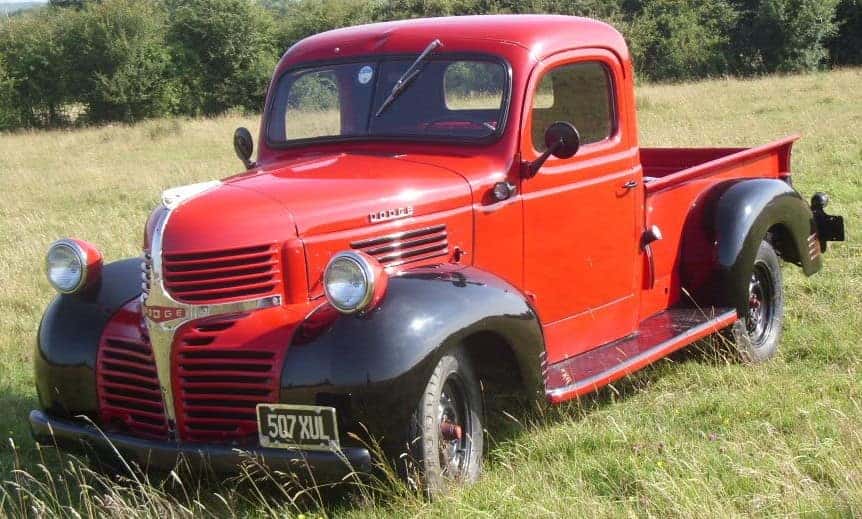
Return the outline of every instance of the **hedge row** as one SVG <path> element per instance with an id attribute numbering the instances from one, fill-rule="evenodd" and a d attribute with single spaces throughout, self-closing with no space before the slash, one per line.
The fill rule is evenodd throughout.
<path id="1" fill-rule="evenodd" d="M 811 70 L 822 66 L 862 63 L 862 0 L 374 0 L 152 0 L 55 0 L 51 5 L 0 21 L 0 129 L 137 120 L 161 115 L 214 115 L 236 108 L 259 111 L 268 78 L 281 52 L 305 36 L 335 27 L 399 18 L 486 13 L 542 12 L 585 15 L 606 20 L 619 27 L 629 40 L 640 77 L 663 82 L 716 76 Z"/>

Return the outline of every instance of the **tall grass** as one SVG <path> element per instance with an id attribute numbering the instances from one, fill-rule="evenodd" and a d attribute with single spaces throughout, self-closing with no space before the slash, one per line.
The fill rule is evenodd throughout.
<path id="1" fill-rule="evenodd" d="M 862 516 L 862 253 L 855 237 L 862 225 L 862 68 L 810 75 L 639 87 L 640 129 L 644 146 L 753 146 L 798 130 L 805 135 L 793 150 L 794 182 L 805 196 L 822 189 L 833 197 L 828 211 L 845 215 L 849 242 L 830 245 L 823 273 L 807 279 L 794 267 L 785 267 L 787 307 L 784 338 L 778 358 L 759 366 L 737 365 L 711 353 L 680 353 L 587 398 L 553 409 L 499 412 L 493 416 L 485 474 L 478 484 L 431 501 L 383 471 L 372 479 L 351 478 L 342 488 L 309 487 L 251 464 L 229 481 L 203 479 L 181 470 L 160 478 L 125 469 L 111 477 L 47 446 L 38 448 L 30 439 L 25 417 L 36 404 L 32 372 L 33 344 L 41 313 L 53 294 L 42 273 L 43 250 L 54 238 L 71 234 L 97 243 L 110 261 L 139 253 L 143 221 L 162 190 L 170 186 L 221 177 L 240 169 L 229 142 L 234 126 L 257 127 L 257 120 L 233 116 L 208 120 L 159 120 L 137 125 L 3 135 L 0 139 L 0 403 L 0 435 L 11 440 L 0 448 L 0 515 L 49 517 L 162 516 L 264 517 L 338 515 L 358 517 L 421 516 L 713 516 L 717 515 Z"/>

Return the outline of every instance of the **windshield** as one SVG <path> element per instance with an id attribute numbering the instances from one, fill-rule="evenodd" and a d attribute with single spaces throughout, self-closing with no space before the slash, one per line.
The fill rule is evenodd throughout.
<path id="1" fill-rule="evenodd" d="M 415 59 L 381 59 L 304 68 L 287 72 L 278 81 L 269 116 L 267 135 L 270 144 L 287 144 L 318 140 L 337 140 L 355 138 L 387 138 L 484 140 L 499 134 L 502 130 L 508 97 L 509 77 L 505 65 L 493 59 L 445 59 L 430 56 L 413 81 L 377 116 L 379 109 L 395 85 Z"/>

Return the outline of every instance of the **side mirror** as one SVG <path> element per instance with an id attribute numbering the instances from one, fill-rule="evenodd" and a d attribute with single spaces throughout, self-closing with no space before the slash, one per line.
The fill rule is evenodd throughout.
<path id="1" fill-rule="evenodd" d="M 551 150 L 551 154 L 558 158 L 566 159 L 575 155 L 579 149 L 580 145 L 580 138 L 579 133 L 572 123 L 558 121 L 550 125 L 545 132 L 545 143 L 548 150 Z"/>
<path id="2" fill-rule="evenodd" d="M 576 128 L 571 123 L 560 121 L 552 123 L 546 130 L 545 138 L 546 151 L 535 160 L 527 165 L 526 177 L 530 178 L 536 175 L 539 170 L 548 158 L 552 155 L 558 158 L 564 159 L 569 158 L 575 155 L 579 149 L 580 145 L 580 137 Z"/>
<path id="3" fill-rule="evenodd" d="M 251 159 L 254 145 L 252 136 L 248 129 L 241 127 L 235 130 L 233 141 L 235 151 L 238 157 L 243 163 L 246 169 L 250 169 L 256 165 Z"/>

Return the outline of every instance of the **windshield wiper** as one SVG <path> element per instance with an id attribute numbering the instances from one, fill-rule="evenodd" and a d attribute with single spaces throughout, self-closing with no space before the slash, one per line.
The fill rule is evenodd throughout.
<path id="1" fill-rule="evenodd" d="M 379 117 L 406 89 L 418 76 L 421 72 L 420 66 L 431 53 L 438 48 L 443 46 L 439 39 L 435 39 L 430 43 L 410 66 L 402 75 L 395 84 L 387 97 L 381 104 L 374 117 Z"/>

